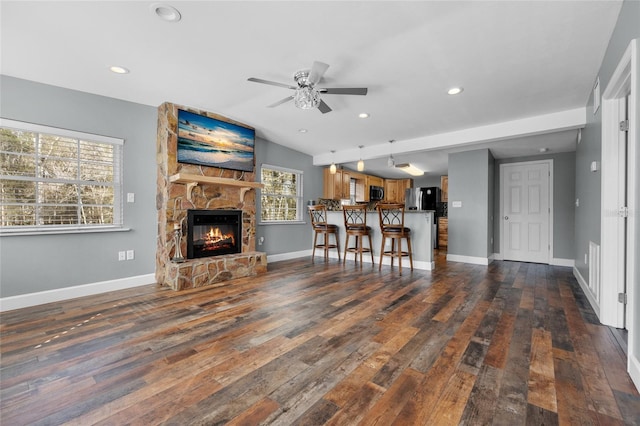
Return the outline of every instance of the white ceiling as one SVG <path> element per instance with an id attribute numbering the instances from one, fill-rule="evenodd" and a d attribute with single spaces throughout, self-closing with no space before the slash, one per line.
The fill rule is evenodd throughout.
<path id="1" fill-rule="evenodd" d="M 1 1 L 1 74 L 155 106 L 167 101 L 216 113 L 255 127 L 260 137 L 314 156 L 315 165 L 336 161 L 352 167 L 362 155 L 367 171 L 389 177 L 406 176 L 385 166 L 390 151 L 399 162 L 411 162 L 434 174 L 446 173 L 446 154 L 455 150 L 489 147 L 497 158 L 536 154 L 541 146 L 555 153 L 575 150 L 577 129 L 584 124 L 585 107 L 621 6 L 621 1 L 362 1 L 199 1 L 169 1 L 183 16 L 179 23 L 164 22 L 153 13 L 148 1 L 35 2 Z M 322 95 L 333 111 L 325 115 L 316 110 L 299 110 L 290 102 L 271 109 L 265 107 L 293 93 L 288 89 L 246 81 L 251 76 L 293 85 L 293 73 L 311 66 L 314 59 L 331 65 L 320 84 L 324 87 L 369 87 L 368 96 Z M 131 73 L 119 76 L 108 71 L 113 64 L 129 68 Z M 452 86 L 464 86 L 464 93 L 452 97 L 445 92 Z M 372 115 L 367 119 L 358 119 L 360 111 Z"/>

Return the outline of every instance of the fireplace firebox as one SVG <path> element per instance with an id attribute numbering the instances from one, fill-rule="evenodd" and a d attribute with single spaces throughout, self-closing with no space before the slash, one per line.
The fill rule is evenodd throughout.
<path id="1" fill-rule="evenodd" d="M 242 253 L 242 210 L 187 210 L 187 258 L 191 259 L 228 254 Z"/>

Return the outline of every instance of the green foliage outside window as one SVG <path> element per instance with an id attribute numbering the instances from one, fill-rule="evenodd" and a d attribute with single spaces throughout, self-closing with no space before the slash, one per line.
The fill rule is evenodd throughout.
<path id="1" fill-rule="evenodd" d="M 117 211 L 119 203 L 120 180 L 118 176 L 121 146 L 112 144 L 9 128 L 0 128 L 0 223 L 1 227 L 34 227 L 51 225 L 62 226 L 108 225 L 119 224 L 120 215 Z"/>
<path id="2" fill-rule="evenodd" d="M 265 185 L 261 192 L 261 222 L 268 222 L 270 221 L 275 222 L 298 221 L 302 220 L 301 216 L 302 184 L 302 172 L 298 171 L 276 168 L 269 166 L 263 166 L 261 170 L 261 182 Z"/>

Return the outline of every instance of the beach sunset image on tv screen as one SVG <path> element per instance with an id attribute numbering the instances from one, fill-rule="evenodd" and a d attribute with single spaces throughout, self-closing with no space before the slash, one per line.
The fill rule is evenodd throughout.
<path id="1" fill-rule="evenodd" d="M 177 150 L 178 162 L 253 172 L 254 161 L 255 130 L 179 109 L 178 114 L 178 135 Z"/>

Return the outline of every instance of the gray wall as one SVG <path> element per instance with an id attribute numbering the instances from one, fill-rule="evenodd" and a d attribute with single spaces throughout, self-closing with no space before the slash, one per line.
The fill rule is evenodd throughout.
<path id="1" fill-rule="evenodd" d="M 495 191 L 495 163 L 496 161 L 491 152 L 489 152 L 487 166 L 488 164 L 488 171 L 487 182 L 489 190 L 488 196 L 487 215 L 487 228 L 488 232 L 487 245 L 487 251 L 488 255 L 492 255 L 495 251 L 494 250 L 495 231 L 494 224 L 495 211 L 494 210 L 494 200 L 498 198 L 499 191 Z"/>
<path id="2" fill-rule="evenodd" d="M 448 254 L 486 258 L 492 253 L 488 249 L 488 242 L 490 238 L 490 212 L 492 204 L 491 192 L 493 191 L 492 173 L 489 168 L 494 159 L 488 149 L 483 149 L 451 154 L 448 158 L 449 183 L 448 234 Z M 456 208 L 452 206 L 453 201 L 462 201 L 462 208 Z"/>
<path id="3" fill-rule="evenodd" d="M 589 240 L 600 244 L 601 200 L 601 174 L 590 172 L 589 166 L 592 161 L 601 161 L 601 151 L 602 107 L 593 115 L 593 93 L 590 94 L 587 104 L 587 124 L 582 135 L 582 142 L 577 146 L 576 161 L 576 195 L 580 200 L 580 207 L 576 208 L 575 221 L 575 265 L 583 277 L 588 277 L 588 267 L 584 261 L 584 254 L 588 252 Z M 600 81 L 600 92 L 604 92 L 617 65 L 632 39 L 640 38 L 640 2 L 628 0 L 624 2 L 598 74 Z M 640 258 L 634 261 L 636 269 L 636 282 L 632 284 L 635 290 L 635 307 L 640 306 Z M 640 353 L 640 340 L 635 329 L 635 354 Z M 640 227 L 638 227 L 635 237 L 636 247 L 640 242 Z M 640 108 L 636 107 L 636 123 L 640 124 Z M 640 147 L 640 131 L 636 140 L 631 142 Z M 640 165 L 640 148 L 636 157 Z M 640 81 L 636 81 L 636 89 L 640 88 Z M 640 187 L 636 196 L 640 201 Z M 637 64 L 640 68 L 640 57 Z"/>
<path id="4" fill-rule="evenodd" d="M 495 169 L 494 191 L 496 195 L 493 203 L 494 227 L 494 253 L 500 253 L 500 190 L 500 164 L 533 161 L 552 159 L 553 163 L 553 254 L 554 258 L 567 259 L 574 259 L 574 245 L 575 187 L 575 174 L 576 156 L 574 152 L 551 154 L 495 160 Z"/>
<path id="5" fill-rule="evenodd" d="M 125 139 L 123 172 L 124 193 L 135 192 L 135 203 L 124 203 L 124 226 L 132 229 L 128 232 L 18 236 L 0 236 L 0 296 L 5 297 L 153 273 L 155 269 L 156 231 L 156 171 L 155 158 L 157 113 L 156 108 L 0 75 L 2 91 L 0 102 L 0 115 L 4 118 Z M 117 251 L 135 249 L 135 260 L 118 261 Z"/>
<path id="6" fill-rule="evenodd" d="M 0 116 L 9 119 L 116 137 L 124 138 L 124 193 L 135 192 L 135 203 L 124 203 L 124 226 L 132 230 L 128 232 L 19 236 L 0 236 L 0 298 L 154 273 L 157 234 L 156 189 L 156 142 L 157 108 L 0 75 L 2 91 L 0 102 Z M 312 157 L 259 138 L 256 142 L 256 175 L 259 180 L 259 168 L 262 163 L 302 170 L 304 174 L 303 200 L 316 199 L 322 196 L 322 168 L 312 165 Z M 258 225 L 256 238 L 265 237 L 265 243 L 256 249 L 272 254 L 309 250 L 311 246 L 311 232 L 309 223 L 292 225 Z M 117 251 L 135 249 L 135 259 L 130 261 L 118 261 Z M 260 214 L 259 200 L 256 213 Z M 306 209 L 303 219 L 307 221 Z"/>
<path id="7" fill-rule="evenodd" d="M 601 220 L 601 172 L 594 173 L 590 171 L 590 165 L 592 161 L 601 161 L 601 137 L 602 125 L 601 108 L 593 115 L 593 93 L 590 94 L 587 106 L 587 123 L 582 133 L 582 142 L 577 146 L 576 159 L 576 196 L 580 201 L 580 206 L 576 208 L 575 221 L 575 245 L 574 249 L 575 265 L 583 277 L 588 277 L 588 267 L 584 261 L 584 254 L 588 252 L 589 240 L 600 244 Z M 600 92 L 604 92 L 617 65 L 631 40 L 640 37 L 640 1 L 625 1 L 623 5 L 598 74 L 600 81 Z"/>
<path id="8" fill-rule="evenodd" d="M 260 180 L 260 167 L 264 164 L 289 168 L 303 171 L 303 219 L 305 223 L 295 224 L 261 225 L 259 221 L 256 233 L 256 242 L 261 237 L 265 238 L 263 246 L 256 245 L 256 250 L 267 252 L 267 257 L 271 254 L 277 254 L 308 250 L 312 249 L 311 226 L 308 222 L 308 214 L 306 210 L 306 204 L 308 200 L 316 200 L 322 196 L 323 184 L 323 167 L 313 166 L 313 160 L 311 156 L 259 138 L 256 144 L 256 180 Z M 258 201 L 257 210 L 258 219 L 261 212 L 260 204 Z"/>
<path id="9" fill-rule="evenodd" d="M 413 188 L 425 187 L 441 187 L 441 176 L 439 175 L 436 176 L 432 175 L 426 175 L 428 176 L 414 177 L 414 183 Z"/>

